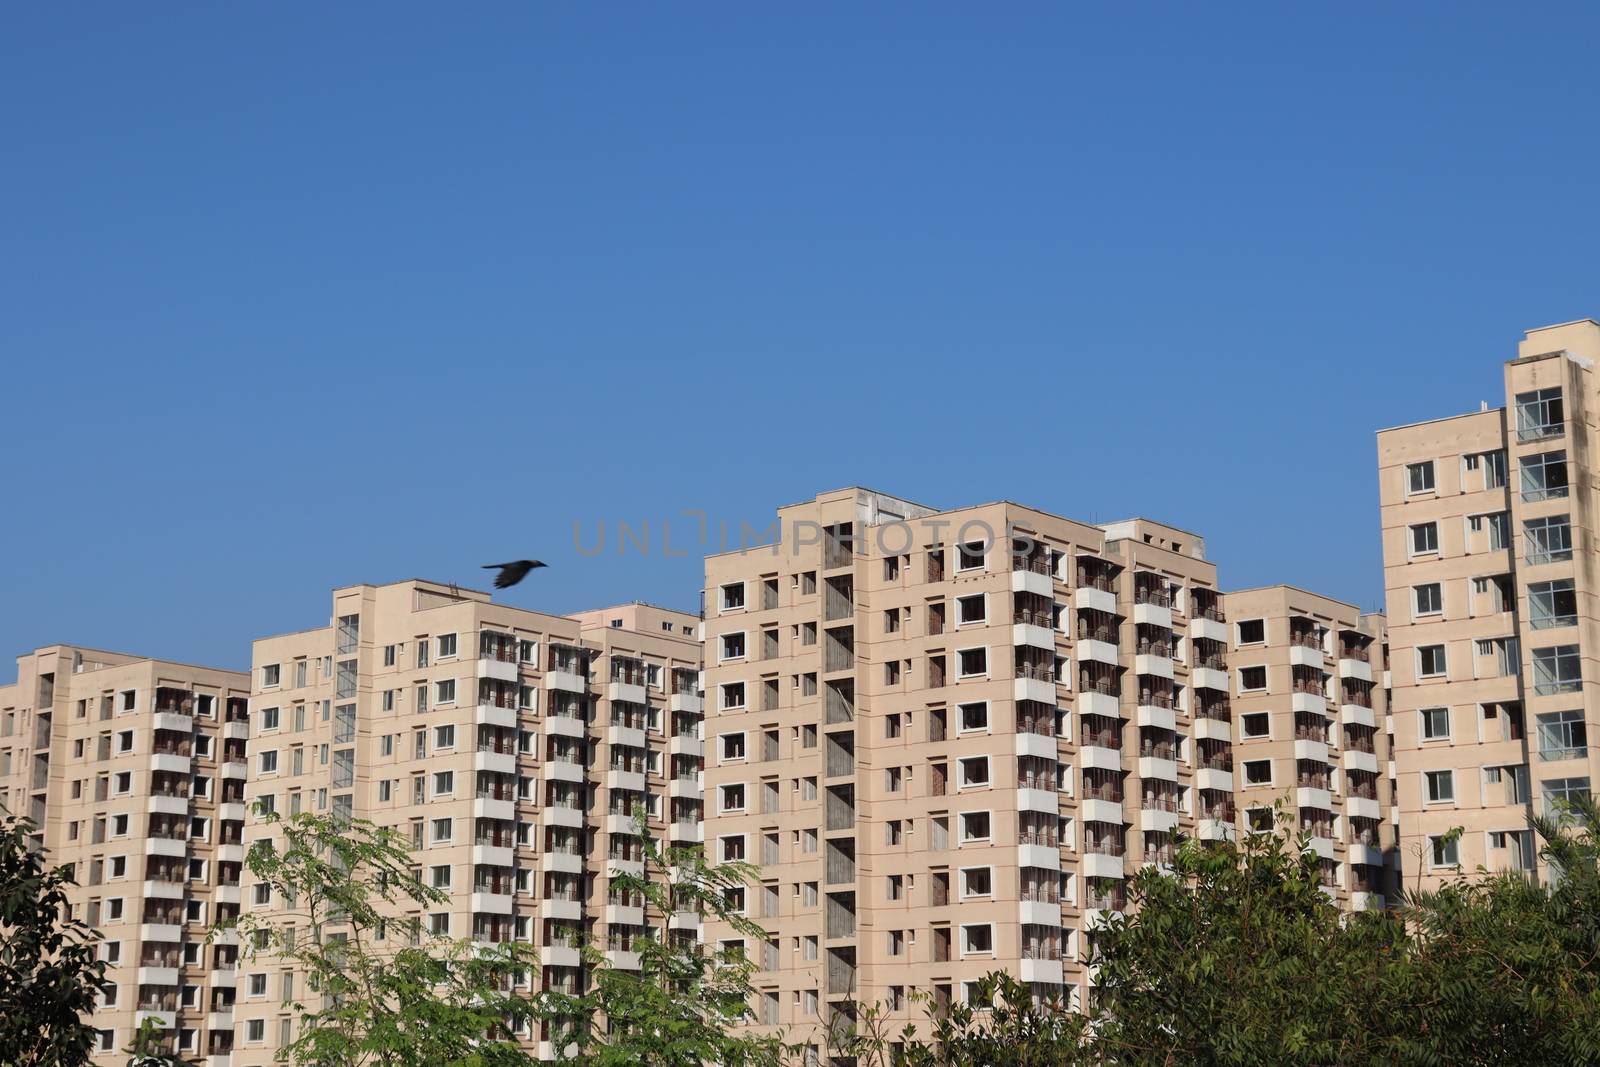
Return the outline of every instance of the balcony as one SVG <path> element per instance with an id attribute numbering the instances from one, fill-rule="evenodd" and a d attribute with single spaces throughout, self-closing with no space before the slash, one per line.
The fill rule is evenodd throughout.
<path id="1" fill-rule="evenodd" d="M 647 701 L 646 687 L 642 684 L 613 680 L 608 683 L 607 696 L 610 701 L 642 705 Z"/>
<path id="2" fill-rule="evenodd" d="M 642 793 L 645 789 L 645 776 L 642 770 L 636 771 L 614 768 L 607 771 L 606 784 L 608 789 Z"/>
<path id="3" fill-rule="evenodd" d="M 1077 611 L 1097 611 L 1110 615 L 1117 614 L 1117 602 L 1115 593 L 1109 588 L 1110 583 L 1106 582 L 1107 588 L 1081 585 L 1074 590 L 1073 605 Z"/>
<path id="4" fill-rule="evenodd" d="M 1120 739 L 1113 734 L 1084 734 L 1079 737 L 1081 767 L 1115 771 L 1121 770 L 1121 750 Z"/>
<path id="5" fill-rule="evenodd" d="M 1310 785 L 1296 786 L 1295 793 L 1295 803 L 1297 807 L 1304 808 L 1331 809 L 1332 803 L 1330 791 L 1325 787 Z"/>
<path id="6" fill-rule="evenodd" d="M 474 771 L 514 775 L 517 767 L 516 756 L 510 749 L 498 750 L 491 748 L 479 748 L 474 755 Z"/>
<path id="7" fill-rule="evenodd" d="M 697 695 L 691 693 L 673 692 L 669 698 L 669 712 L 684 712 L 696 714 L 703 714 L 703 699 Z"/>
<path id="8" fill-rule="evenodd" d="M 1326 713 L 1326 698 L 1321 692 L 1303 691 L 1297 691 L 1290 694 L 1290 702 L 1291 710 L 1295 712 L 1321 715 Z"/>
<path id="9" fill-rule="evenodd" d="M 578 808 L 556 804 L 552 804 L 543 808 L 540 814 L 541 825 L 546 828 L 579 828 L 583 826 L 584 820 L 583 812 Z"/>
<path id="10" fill-rule="evenodd" d="M 1063 984 L 1063 965 L 1060 959 L 1024 958 L 1020 961 L 1019 976 L 1024 983 L 1048 984 L 1059 985 Z"/>
<path id="11" fill-rule="evenodd" d="M 1030 569 L 1013 569 L 1011 576 L 1011 592 L 1018 594 L 1026 594 L 1048 599 L 1054 596 L 1053 581 L 1049 573 Z"/>
<path id="12" fill-rule="evenodd" d="M 573 783 L 582 783 L 585 778 L 584 768 L 569 754 L 558 754 L 550 757 L 543 767 L 543 779 L 548 782 L 555 781 Z"/>
<path id="13" fill-rule="evenodd" d="M 473 802 L 473 814 L 475 818 L 484 819 L 492 819 L 509 822 L 516 818 L 515 807 L 515 802 L 508 799 L 476 798 Z"/>
<path id="14" fill-rule="evenodd" d="M 1189 626 L 1189 637 L 1193 640 L 1205 640 L 1214 641 L 1220 644 L 1225 644 L 1228 640 L 1228 628 L 1224 622 L 1205 617 L 1191 619 Z"/>
<path id="15" fill-rule="evenodd" d="M 580 951 L 576 946 L 558 945 L 547 945 L 539 951 L 540 962 L 546 967 L 567 967 L 576 968 L 581 966 L 581 956 Z"/>
<path id="16" fill-rule="evenodd" d="M 1076 654 L 1080 662 L 1098 662 L 1115 667 L 1119 661 L 1119 650 L 1115 644 L 1102 640 L 1090 638 L 1080 638 L 1075 645 Z"/>
<path id="17" fill-rule="evenodd" d="M 554 668 L 546 672 L 544 679 L 544 689 L 548 691 L 555 691 L 568 692 L 579 694 L 585 693 L 587 689 L 587 681 L 586 677 L 568 670 Z"/>
<path id="18" fill-rule="evenodd" d="M 479 657 L 477 678 L 506 682 L 517 682 L 519 677 L 519 666 L 514 660 L 509 660 L 493 657 Z"/>
<path id="19" fill-rule="evenodd" d="M 515 708 L 502 706 L 490 703 L 480 703 L 476 706 L 475 715 L 475 724 L 508 729 L 516 729 L 518 722 L 517 712 Z"/>
<path id="20" fill-rule="evenodd" d="M 476 865 L 480 865 L 504 868 L 512 868 L 514 861 L 512 847 L 487 844 L 474 844 L 472 851 L 472 862 Z"/>
<path id="21" fill-rule="evenodd" d="M 672 823 L 669 832 L 669 836 L 674 842 L 685 843 L 703 843 L 704 835 L 703 823 L 681 821 Z"/>
<path id="22" fill-rule="evenodd" d="M 223 779 L 243 781 L 247 778 L 247 763 L 242 759 L 229 758 L 221 767 L 221 775 Z"/>
<path id="23" fill-rule="evenodd" d="M 1053 736 L 1030 732 L 1019 732 L 1014 737 L 1015 754 L 1019 756 L 1032 756 L 1054 761 L 1057 757 L 1058 751 L 1057 741 Z"/>
<path id="24" fill-rule="evenodd" d="M 1297 760 L 1302 759 L 1324 763 L 1328 762 L 1328 745 L 1325 740 L 1319 740 L 1311 738 L 1297 738 L 1294 743 L 1294 755 Z"/>
<path id="25" fill-rule="evenodd" d="M 1170 679 L 1174 678 L 1174 664 L 1168 653 L 1156 652 L 1135 655 L 1134 672 L 1141 677 L 1152 677 Z"/>
<path id="26" fill-rule="evenodd" d="M 513 914 L 513 897 L 508 893 L 481 892 L 475 891 L 470 895 L 470 907 L 472 912 L 476 913 L 506 915 Z"/>
<path id="27" fill-rule="evenodd" d="M 1138 774 L 1141 779 L 1163 780 L 1176 782 L 1178 778 L 1177 764 L 1173 759 L 1156 756 L 1141 756 L 1138 765 Z"/>
<path id="28" fill-rule="evenodd" d="M 1080 716 L 1096 715 L 1114 719 L 1120 717 L 1120 700 L 1115 694 L 1100 691 L 1084 690 L 1077 695 L 1076 702 L 1077 710 Z"/>
<path id="29" fill-rule="evenodd" d="M 1375 799 L 1358 796 L 1350 796 L 1345 799 L 1345 812 L 1348 818 L 1364 818 L 1376 820 L 1381 818 L 1381 810 L 1379 802 Z"/>
<path id="30" fill-rule="evenodd" d="M 1155 626 L 1170 629 L 1172 625 L 1172 615 L 1170 601 L 1163 603 L 1152 600 L 1136 601 L 1133 608 L 1132 619 L 1137 624 Z"/>
<path id="31" fill-rule="evenodd" d="M 674 799 L 681 799 L 698 800 L 703 799 L 703 789 L 697 777 L 676 777 L 668 781 L 668 797 Z"/>
<path id="32" fill-rule="evenodd" d="M 554 873 L 578 875 L 582 873 L 584 864 L 584 857 L 575 853 L 551 851 L 540 854 L 540 870 L 544 873 Z"/>
<path id="33" fill-rule="evenodd" d="M 155 836 L 146 838 L 144 851 L 146 856 L 161 856 L 181 858 L 187 855 L 188 849 L 187 839 L 181 838 L 173 838 Z"/>
<path id="34" fill-rule="evenodd" d="M 1225 671 L 1203 666 L 1196 666 L 1191 669 L 1190 678 L 1191 684 L 1194 688 L 1214 690 L 1225 694 L 1229 692 L 1228 676 Z"/>
<path id="35" fill-rule="evenodd" d="M 1059 848 L 1045 844 L 1018 844 L 1017 863 L 1018 867 L 1057 871 L 1061 870 L 1061 857 Z"/>
<path id="36" fill-rule="evenodd" d="M 1080 864 L 1083 877 L 1087 879 L 1122 879 L 1124 875 L 1124 862 L 1119 850 L 1117 855 L 1095 852 L 1086 852 L 1081 858 Z"/>
<path id="37" fill-rule="evenodd" d="M 1137 724 L 1141 727 L 1148 727 L 1172 731 L 1176 729 L 1176 713 L 1172 707 L 1168 706 L 1164 707 L 1156 704 L 1141 704 L 1137 706 L 1136 718 Z"/>
<path id="38" fill-rule="evenodd" d="M 1364 771 L 1370 773 L 1378 773 L 1378 763 L 1375 753 L 1366 750 L 1350 748 L 1344 751 L 1341 758 L 1341 766 L 1347 771 Z"/>

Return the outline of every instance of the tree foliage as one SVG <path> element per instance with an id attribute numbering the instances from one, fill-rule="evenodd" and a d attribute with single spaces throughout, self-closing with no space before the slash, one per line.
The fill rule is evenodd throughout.
<path id="1" fill-rule="evenodd" d="M 29 839 L 38 829 L 31 820 L 7 815 L 0 822 L 0 1062 L 12 1067 L 72 1067 L 89 1062 L 97 1033 L 90 1017 L 98 995 L 111 987 L 105 978 L 105 964 L 98 959 L 99 936 L 82 922 L 69 918 L 67 887 L 76 884 L 70 866 L 48 867 L 42 853 L 31 846 Z"/>

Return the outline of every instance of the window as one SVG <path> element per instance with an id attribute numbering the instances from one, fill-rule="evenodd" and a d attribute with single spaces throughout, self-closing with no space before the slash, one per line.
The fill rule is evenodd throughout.
<path id="1" fill-rule="evenodd" d="M 743 761 L 746 757 L 745 733 L 743 731 L 721 734 L 721 760 L 724 762 Z"/>
<path id="2" fill-rule="evenodd" d="M 1445 740 L 1450 738 L 1450 720 L 1449 709 L 1444 707 L 1423 708 L 1419 712 L 1420 734 L 1422 740 Z"/>
<path id="3" fill-rule="evenodd" d="M 254 997 L 261 997 L 266 995 L 267 991 L 267 974 L 252 974 L 249 976 L 248 991 L 248 995 Z"/>
<path id="4" fill-rule="evenodd" d="M 1429 460 L 1406 465 L 1407 495 L 1415 495 L 1433 492 L 1435 488 L 1435 473 L 1433 461 Z"/>
<path id="5" fill-rule="evenodd" d="M 1411 552 L 1413 556 L 1419 555 L 1436 554 L 1439 550 L 1437 522 L 1426 522 L 1409 526 Z"/>
<path id="6" fill-rule="evenodd" d="M 1427 678 L 1432 677 L 1442 677 L 1446 675 L 1447 669 L 1445 646 L 1441 644 L 1420 646 L 1417 650 L 1418 671 L 1419 677 Z"/>
<path id="7" fill-rule="evenodd" d="M 742 659 L 746 657 L 746 635 L 743 631 L 723 634 L 721 639 L 720 652 L 720 659 L 724 661 Z"/>
<path id="8" fill-rule="evenodd" d="M 992 955 L 994 951 L 994 933 L 993 924 L 980 923 L 962 925 L 962 939 L 961 946 L 963 955 Z"/>
<path id="9" fill-rule="evenodd" d="M 275 664 L 262 666 L 262 688 L 269 688 L 278 687 L 281 683 L 281 665 Z"/>
<path id="10" fill-rule="evenodd" d="M 1573 578 L 1531 583 L 1528 587 L 1529 617 L 1532 628 L 1541 629 L 1575 625 L 1577 604 Z"/>
<path id="11" fill-rule="evenodd" d="M 1515 397 L 1517 432 L 1518 441 L 1536 440 L 1560 434 L 1564 420 L 1564 409 L 1561 389 L 1557 386 L 1518 394 Z"/>
<path id="12" fill-rule="evenodd" d="M 1586 730 L 1583 712 L 1573 710 L 1538 714 L 1537 721 L 1540 759 L 1548 761 L 1587 757 Z"/>
<path id="13" fill-rule="evenodd" d="M 434 732 L 434 746 L 436 750 L 455 747 L 455 726 L 451 724 L 443 724 L 435 727 Z"/>
<path id="14" fill-rule="evenodd" d="M 984 867 L 966 868 L 961 870 L 961 895 L 963 899 L 970 897 L 987 897 L 993 895 L 993 880 L 992 867 Z"/>
<path id="15" fill-rule="evenodd" d="M 1272 782 L 1272 761 L 1267 759 L 1248 761 L 1244 762 L 1244 781 L 1247 786 L 1270 786 Z"/>
<path id="16" fill-rule="evenodd" d="M 1589 777 L 1572 777 L 1571 778 L 1549 779 L 1542 783 L 1543 806 L 1547 813 L 1552 812 L 1556 805 L 1565 805 L 1586 797 L 1590 794 Z"/>
<path id="17" fill-rule="evenodd" d="M 1570 518 L 1567 514 L 1526 520 L 1524 526 L 1527 561 L 1531 566 L 1572 559 L 1572 548 Z"/>
<path id="18" fill-rule="evenodd" d="M 449 935 L 450 927 L 450 913 L 431 913 L 429 925 L 430 933 L 434 936 L 443 937 Z"/>
<path id="19" fill-rule="evenodd" d="M 745 810 L 746 802 L 746 791 L 744 783 L 732 783 L 721 786 L 721 811 L 726 812 L 741 812 Z"/>
<path id="20" fill-rule="evenodd" d="M 960 546 L 958 556 L 958 571 L 976 570 L 984 569 L 985 544 L 981 542 L 970 542 Z"/>
<path id="21" fill-rule="evenodd" d="M 276 773 L 278 766 L 278 752 L 274 750 L 268 750 L 259 754 L 259 773 L 268 774 Z"/>
<path id="22" fill-rule="evenodd" d="M 964 732 L 971 731 L 986 731 L 989 727 L 989 710 L 986 702 L 973 702 L 959 705 L 959 729 Z"/>
<path id="23" fill-rule="evenodd" d="M 972 677 L 986 675 L 988 671 L 987 660 L 987 647 L 973 648 L 958 651 L 958 677 Z"/>
<path id="24" fill-rule="evenodd" d="M 251 1043 L 259 1043 L 265 1040 L 265 1019 L 252 1019 L 246 1021 L 245 1040 Z"/>
<path id="25" fill-rule="evenodd" d="M 1536 501 L 1568 496 L 1569 491 L 1567 459 L 1565 449 L 1522 457 L 1519 463 L 1521 479 L 1521 494 L 1524 501 Z"/>
<path id="26" fill-rule="evenodd" d="M 991 822 L 990 813 L 986 811 L 980 812 L 965 812 L 960 815 L 960 827 L 961 839 L 963 843 L 991 840 Z"/>
<path id="27" fill-rule="evenodd" d="M 454 784 L 453 771 L 440 771 L 434 773 L 433 792 L 435 797 L 450 795 L 454 793 Z"/>
<path id="28" fill-rule="evenodd" d="M 1267 668 L 1263 665 L 1242 667 L 1239 672 L 1239 680 L 1241 691 L 1258 691 L 1267 689 Z"/>
<path id="29" fill-rule="evenodd" d="M 982 787 L 990 784 L 989 765 L 989 758 L 984 756 L 962 758 L 959 762 L 961 773 L 961 787 Z"/>
<path id="30" fill-rule="evenodd" d="M 396 665 L 397 659 L 397 646 L 394 644 L 390 644 L 383 647 L 383 666 L 388 667 L 392 667 Z"/>
<path id="31" fill-rule="evenodd" d="M 452 869 L 449 864 L 431 866 L 430 874 L 432 886 L 437 889 L 450 889 L 452 881 Z"/>
<path id="32" fill-rule="evenodd" d="M 1265 643 L 1265 619 L 1249 619 L 1238 622 L 1237 627 L 1237 643 L 1243 645 Z"/>
<path id="33" fill-rule="evenodd" d="M 742 582 L 728 583 L 721 586 L 721 611 L 742 610 L 745 606 L 745 584 Z"/>
<path id="34" fill-rule="evenodd" d="M 1434 582 L 1413 587 L 1414 603 L 1414 615 L 1419 616 L 1438 614 L 1442 613 L 1442 591 L 1440 583 Z"/>
<path id="35" fill-rule="evenodd" d="M 746 852 L 744 834 L 723 835 L 719 840 L 719 846 L 720 858 L 722 862 L 744 861 Z"/>
<path id="36" fill-rule="evenodd" d="M 132 730 L 125 730 L 119 732 L 117 736 L 117 753 L 128 753 L 133 751 L 134 747 L 134 734 Z"/>
<path id="37" fill-rule="evenodd" d="M 1505 487 L 1507 479 L 1507 466 L 1505 450 L 1494 450 L 1472 457 L 1480 460 L 1483 474 L 1483 489 L 1490 490 Z"/>
<path id="38" fill-rule="evenodd" d="M 957 625 L 963 625 L 983 624 L 986 620 L 986 597 L 982 593 L 958 597 L 956 601 L 957 607 Z"/>
<path id="39" fill-rule="evenodd" d="M 1453 776 L 1453 770 L 1434 770 L 1424 772 L 1425 797 L 1428 803 L 1449 803 L 1454 801 Z"/>
<path id="40" fill-rule="evenodd" d="M 439 635 L 437 639 L 438 655 L 440 659 L 457 656 L 457 635 L 453 633 Z"/>
<path id="41" fill-rule="evenodd" d="M 434 843 L 449 842 L 453 835 L 453 820 L 449 818 L 439 818 L 432 821 L 432 839 Z"/>
<path id="42" fill-rule="evenodd" d="M 723 710 L 736 710 L 746 708 L 745 682 L 740 682 L 724 683 L 721 687 L 721 705 Z"/>
<path id="43" fill-rule="evenodd" d="M 262 708 L 259 713 L 260 727 L 262 732 L 277 730 L 280 722 L 279 715 L 279 708 L 275 707 Z"/>
<path id="44" fill-rule="evenodd" d="M 1270 733 L 1270 715 L 1265 712 L 1258 712 L 1241 715 L 1241 736 L 1246 739 L 1267 737 Z"/>
<path id="45" fill-rule="evenodd" d="M 1532 650 L 1532 662 L 1535 694 L 1540 695 L 1579 691 L 1582 687 L 1579 645 L 1564 645 Z"/>
<path id="46" fill-rule="evenodd" d="M 1454 834 L 1429 837 L 1431 867 L 1453 867 L 1459 865 L 1458 839 Z"/>
<path id="47" fill-rule="evenodd" d="M 452 679 L 446 679 L 436 682 L 436 704 L 444 704 L 453 703 L 456 698 L 456 681 Z"/>

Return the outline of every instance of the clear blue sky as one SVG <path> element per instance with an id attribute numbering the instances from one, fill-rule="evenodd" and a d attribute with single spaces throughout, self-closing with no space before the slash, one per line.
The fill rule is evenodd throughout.
<path id="1" fill-rule="evenodd" d="M 62 639 L 205 662 L 245 664 L 251 636 L 325 623 L 331 587 L 417 575 L 477 583 L 481 561 L 535 554 L 552 563 L 508 599 L 558 612 L 634 598 L 694 607 L 698 560 L 577 555 L 571 525 L 671 519 L 686 507 L 765 525 L 775 505 L 858 482 L 943 507 L 1007 497 L 1096 522 L 1141 512 L 1203 533 L 1227 587 L 1287 580 L 1373 607 L 1381 596 L 1372 433 L 1377 427 L 1468 410 L 1500 393 L 1500 367 L 1524 328 L 1598 313 L 1596 9 L 1579 5 L 1143 5 L 354 4 L 13 6 L 0 39 L 0 327 L 8 510 L 0 529 L 0 653 Z"/>

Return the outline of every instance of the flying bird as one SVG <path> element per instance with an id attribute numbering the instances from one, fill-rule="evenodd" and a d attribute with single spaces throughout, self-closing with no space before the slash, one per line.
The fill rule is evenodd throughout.
<path id="1" fill-rule="evenodd" d="M 492 582 L 497 589 L 504 589 L 516 585 L 533 569 L 546 567 L 546 564 L 538 560 L 529 560 L 525 559 L 503 563 L 484 565 L 482 569 L 497 569 L 499 573 Z"/>

